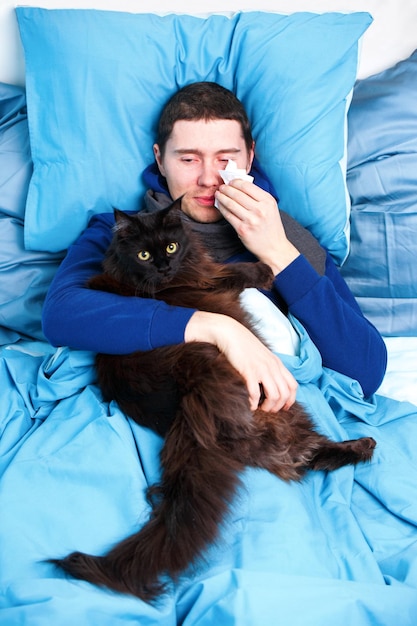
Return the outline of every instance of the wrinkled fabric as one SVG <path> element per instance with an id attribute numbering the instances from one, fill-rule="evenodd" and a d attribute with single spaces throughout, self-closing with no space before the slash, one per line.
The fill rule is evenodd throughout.
<path id="1" fill-rule="evenodd" d="M 0 82 L 0 274 L 1 278 L 0 301 L 0 345 L 6 345 L 23 338 L 44 339 L 41 327 L 41 310 L 48 287 L 63 255 L 26 250 L 24 244 L 24 223 L 26 199 L 33 168 L 30 149 L 26 107 L 25 89 Z"/>
<path id="2" fill-rule="evenodd" d="M 23 88 L 0 82 L 0 211 L 3 215 L 23 219 L 25 214 L 26 197 L 33 168 L 29 142 L 26 106 L 26 94 Z"/>
<path id="3" fill-rule="evenodd" d="M 299 382 L 298 398 L 307 407 L 320 430 L 337 439 L 371 435 L 378 441 L 373 462 L 331 472 L 309 472 L 301 483 L 285 483 L 263 470 L 249 468 L 243 472 L 241 487 L 216 544 L 209 547 L 198 565 L 182 577 L 154 607 L 137 599 L 67 578 L 43 560 L 64 555 L 75 549 L 100 554 L 146 521 L 149 511 L 144 489 L 159 478 L 159 454 L 163 441 L 152 432 L 125 418 L 116 405 L 103 403 L 96 385 L 92 353 L 62 349 L 56 351 L 46 344 L 34 342 L 0 350 L 0 414 L 2 419 L 0 500 L 3 508 L 0 529 L 0 621 L 12 626 L 24 623 L 93 626 L 128 624 L 240 625 L 305 626 L 307 617 L 310 624 L 370 626 L 374 624 L 415 626 L 417 617 L 417 461 L 414 443 L 417 439 L 417 407 L 378 396 L 364 402 L 359 385 L 350 378 L 322 368 L 319 353 L 296 320 L 292 320 L 300 337 L 299 356 L 281 356 Z"/>
<path id="4" fill-rule="evenodd" d="M 417 50 L 407 58 L 390 68 L 356 83 L 348 116 L 348 158 L 347 183 L 352 205 L 351 216 L 351 247 L 349 256 L 341 272 L 366 316 L 384 336 L 417 336 L 417 270 L 415 240 L 417 229 Z"/>

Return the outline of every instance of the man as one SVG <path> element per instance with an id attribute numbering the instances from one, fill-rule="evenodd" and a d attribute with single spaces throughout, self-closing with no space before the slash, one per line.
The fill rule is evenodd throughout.
<path id="1" fill-rule="evenodd" d="M 380 334 L 363 316 L 357 304 L 330 257 L 309 233 L 288 216 L 279 211 L 269 183 L 254 161 L 255 147 L 246 113 L 238 99 L 229 91 L 214 83 L 200 82 L 185 87 L 172 97 L 163 110 L 154 151 L 156 164 L 147 169 L 144 176 L 150 188 L 144 199 L 144 211 L 158 210 L 182 195 L 182 208 L 217 260 L 231 262 L 238 260 L 261 260 L 270 266 L 275 276 L 274 285 L 268 297 L 285 313 L 289 312 L 302 323 L 321 354 L 324 365 L 360 381 L 365 396 L 371 395 L 379 386 L 386 368 L 386 350 Z M 245 379 L 252 407 L 258 406 L 263 389 L 262 409 L 275 411 L 291 405 L 295 399 L 297 383 L 278 357 L 267 348 L 249 331 L 227 316 L 170 306 L 160 301 L 130 298 L 89 290 L 84 286 L 91 276 L 101 271 L 101 262 L 112 236 L 113 214 L 101 214 L 92 219 L 88 228 L 69 250 L 50 288 L 43 311 L 44 334 L 53 344 L 110 353 L 127 353 L 185 341 L 208 341 L 218 347 Z M 224 185 L 219 173 L 230 160 L 255 177 L 254 183 L 240 180 Z"/>

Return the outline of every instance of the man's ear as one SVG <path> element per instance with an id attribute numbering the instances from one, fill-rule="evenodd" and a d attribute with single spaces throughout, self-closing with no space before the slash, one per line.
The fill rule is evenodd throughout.
<path id="1" fill-rule="evenodd" d="M 249 152 L 248 158 L 247 173 L 249 173 L 251 169 L 255 154 L 255 141 L 253 141 L 251 150 Z"/>
<path id="2" fill-rule="evenodd" d="M 166 177 L 164 166 L 163 167 L 161 152 L 158 144 L 155 143 L 153 146 L 153 150 L 156 162 L 160 172 L 162 176 Z"/>

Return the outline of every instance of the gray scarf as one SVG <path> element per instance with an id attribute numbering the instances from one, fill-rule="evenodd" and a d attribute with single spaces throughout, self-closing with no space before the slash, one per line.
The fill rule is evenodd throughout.
<path id="1" fill-rule="evenodd" d="M 245 252 L 245 248 L 231 225 L 224 218 L 215 223 L 203 224 L 187 218 L 188 222 L 192 225 L 192 229 L 199 233 L 201 238 L 216 262 L 224 262 L 233 255 Z M 279 210 L 286 235 L 291 242 L 307 259 L 320 275 L 324 275 L 326 255 L 325 251 L 311 233 L 285 212 Z M 153 212 L 167 207 L 172 203 L 172 199 L 166 194 L 148 190 L 144 198 L 145 212 Z"/>

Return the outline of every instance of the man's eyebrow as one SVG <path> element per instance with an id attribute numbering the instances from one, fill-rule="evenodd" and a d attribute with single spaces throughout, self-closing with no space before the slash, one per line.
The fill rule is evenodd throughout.
<path id="1" fill-rule="evenodd" d="M 179 148 L 174 150 L 174 153 L 181 155 L 182 154 L 195 154 L 200 156 L 204 153 L 200 150 L 195 148 Z M 241 153 L 241 148 L 237 148 L 233 147 L 235 148 L 223 148 L 219 150 L 216 151 L 215 154 L 236 154 Z"/>

